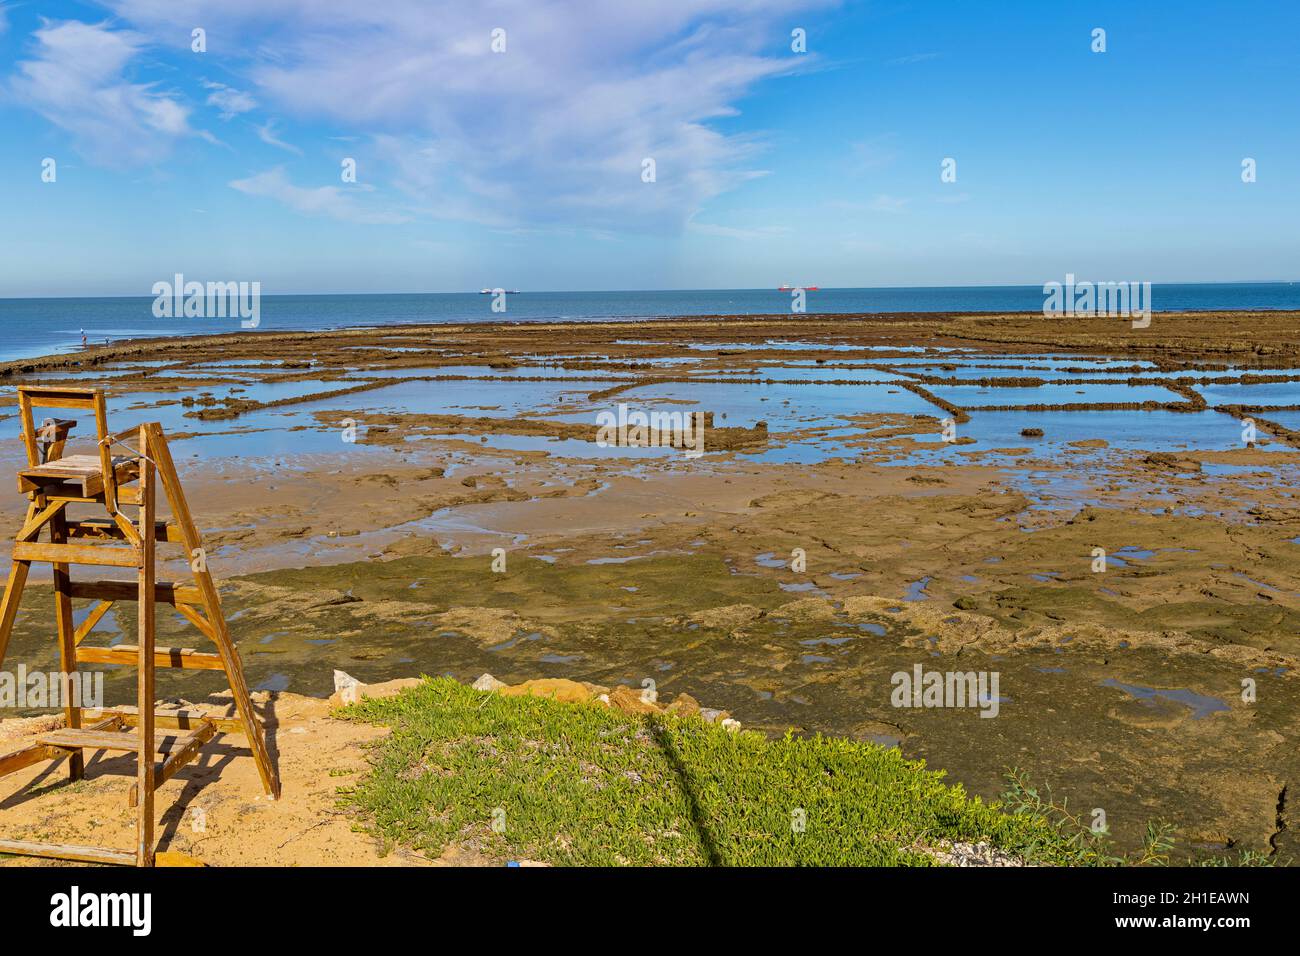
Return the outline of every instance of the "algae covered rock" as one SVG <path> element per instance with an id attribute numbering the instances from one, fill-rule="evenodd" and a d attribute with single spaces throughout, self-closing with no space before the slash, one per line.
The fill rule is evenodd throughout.
<path id="1" fill-rule="evenodd" d="M 642 691 L 621 684 L 609 693 L 609 705 L 614 708 L 629 713 L 659 713 L 659 708 L 645 697 Z"/>

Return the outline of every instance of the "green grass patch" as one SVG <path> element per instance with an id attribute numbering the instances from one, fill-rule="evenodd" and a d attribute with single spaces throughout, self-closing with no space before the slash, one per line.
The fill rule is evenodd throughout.
<path id="1" fill-rule="evenodd" d="M 1008 814 L 944 783 L 943 775 L 880 745 L 820 737 L 771 740 L 757 733 L 734 733 L 694 718 L 626 714 L 597 704 L 579 705 L 477 692 L 450 679 L 437 678 L 385 700 L 368 700 L 341 713 L 348 717 L 392 726 L 392 733 L 376 746 L 373 770 L 342 798 L 361 810 L 383 839 L 436 856 L 451 843 L 500 860 L 527 859 L 562 865 L 930 865 L 933 859 L 917 848 L 952 841 L 983 841 L 1040 859 L 1064 850 L 1064 837 L 1045 819 L 1028 813 Z"/>

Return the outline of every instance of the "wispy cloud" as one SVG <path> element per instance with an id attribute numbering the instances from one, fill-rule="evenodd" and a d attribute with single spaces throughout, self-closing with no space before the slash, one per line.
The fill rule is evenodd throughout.
<path id="1" fill-rule="evenodd" d="M 336 186 L 300 187 L 291 182 L 281 166 L 250 177 L 230 182 L 231 187 L 248 195 L 274 199 L 302 214 L 324 216 L 345 221 L 366 224 L 394 224 L 410 221 L 406 215 L 391 210 L 370 208 L 357 197 L 372 193 L 373 188 L 358 184 L 343 188 Z"/>
<path id="2" fill-rule="evenodd" d="M 454 0 L 395 0 L 366 4 L 335 0 L 107 0 L 120 18 L 162 40 L 201 22 L 212 36 L 259 36 L 235 69 L 242 72 L 258 100 L 302 122 L 326 122 L 340 135 L 359 135 L 364 143 L 381 143 L 387 173 L 406 190 L 411 207 L 426 214 L 524 226 L 558 224 L 619 231 L 680 229 L 707 200 L 752 178 L 761 139 L 719 131 L 714 121 L 735 115 L 738 103 L 764 81 L 814 64 L 814 55 L 770 54 L 774 30 L 786 34 L 791 13 L 832 4 L 835 0 L 664 0 L 648 5 L 577 3 L 566 0 L 498 0 L 488 9 Z M 643 160 L 656 161 L 655 182 L 642 181 Z M 504 52 L 492 51 L 492 29 L 504 29 Z"/>
<path id="3" fill-rule="evenodd" d="M 177 138 L 193 134 L 188 122 L 188 110 L 177 97 L 157 90 L 152 84 L 131 83 L 124 74 L 128 63 L 147 41 L 140 33 L 73 21 L 47 22 L 34 33 L 35 46 L 33 58 L 19 62 L 8 86 L 17 99 L 72 135 L 77 150 L 93 163 L 114 166 L 147 164 L 164 158 Z"/>
<path id="4" fill-rule="evenodd" d="M 260 140 L 267 144 L 301 156 L 304 152 L 297 147 L 280 139 L 276 130 L 274 121 L 269 121 L 264 124 L 255 127 L 257 133 Z"/>
<path id="5" fill-rule="evenodd" d="M 219 112 L 220 118 L 227 121 L 243 113 L 249 112 L 256 108 L 258 102 L 249 94 L 218 82 L 204 80 L 202 85 L 211 91 L 206 101 L 207 105 L 215 107 Z"/>

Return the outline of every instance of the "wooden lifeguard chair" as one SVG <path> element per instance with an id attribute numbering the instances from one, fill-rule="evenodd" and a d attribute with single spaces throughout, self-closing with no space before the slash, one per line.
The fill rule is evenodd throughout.
<path id="1" fill-rule="evenodd" d="M 18 472 L 18 490 L 30 499 L 26 519 L 14 543 L 12 568 L 0 607 L 0 665 L 4 658 L 31 563 L 52 563 L 61 671 L 70 676 L 82 662 L 121 664 L 139 669 L 136 707 L 88 713 L 65 699 L 65 727 L 38 735 L 33 746 L 0 757 L 0 777 L 42 761 L 68 759 L 71 780 L 83 777 L 85 750 L 137 753 L 137 777 L 128 801 L 138 811 L 135 850 L 37 843 L 0 839 L 0 852 L 98 863 L 149 866 L 154 862 L 154 790 L 197 756 L 204 745 L 218 733 L 237 732 L 245 734 L 267 793 L 278 799 L 280 784 L 243 676 L 240 659 L 221 610 L 218 595 L 162 429 L 158 423 L 147 423 L 117 434 L 108 433 L 105 397 L 99 389 L 21 386 L 17 393 L 28 467 Z M 237 717 L 210 717 L 195 711 L 155 712 L 155 671 L 157 667 L 222 670 L 230 681 Z M 155 646 L 155 603 L 170 604 L 216 645 L 216 653 Z M 95 647 L 82 643 L 116 601 L 138 601 L 138 644 Z M 73 420 L 49 419 L 35 426 L 33 408 L 93 411 L 98 445 L 93 455 L 63 455 Z M 183 544 L 194 584 L 155 581 L 156 542 Z M 137 580 L 85 582 L 71 580 L 71 564 L 135 569 Z M 156 486 L 160 480 L 170 508 L 171 521 L 155 518 Z M 74 625 L 73 598 L 98 600 L 80 626 Z M 67 512 L 71 506 L 97 505 L 107 516 L 72 518 Z M 134 522 L 121 508 L 138 508 Z M 155 766 L 154 755 L 161 751 L 167 756 Z M 37 540 L 48 527 L 49 544 Z"/>

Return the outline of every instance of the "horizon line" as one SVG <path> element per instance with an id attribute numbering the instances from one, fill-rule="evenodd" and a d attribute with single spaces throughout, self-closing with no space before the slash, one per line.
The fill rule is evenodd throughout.
<path id="1" fill-rule="evenodd" d="M 785 292 L 800 288 L 810 291 L 866 291 L 870 292 L 992 289 L 1040 289 L 1043 283 L 1019 283 L 1015 284 L 880 286 L 851 286 L 729 287 L 637 289 L 539 289 L 510 291 L 506 294 L 546 294 L 550 295 L 727 292 Z M 264 293 L 266 298 L 301 296 L 332 297 L 357 296 L 430 296 L 484 294 L 479 290 L 468 289 L 455 291 L 335 292 L 286 292 Z M 1155 286 L 1294 285 L 1300 278 L 1284 279 L 1222 280 L 1189 282 L 1154 280 L 1124 280 L 1129 281 L 1149 281 Z M 37 295 L 0 295 L 0 302 L 33 300 L 142 299 L 155 299 L 155 294 Z M 1111 280 L 1082 279 L 1078 282 L 1098 282 Z"/>

